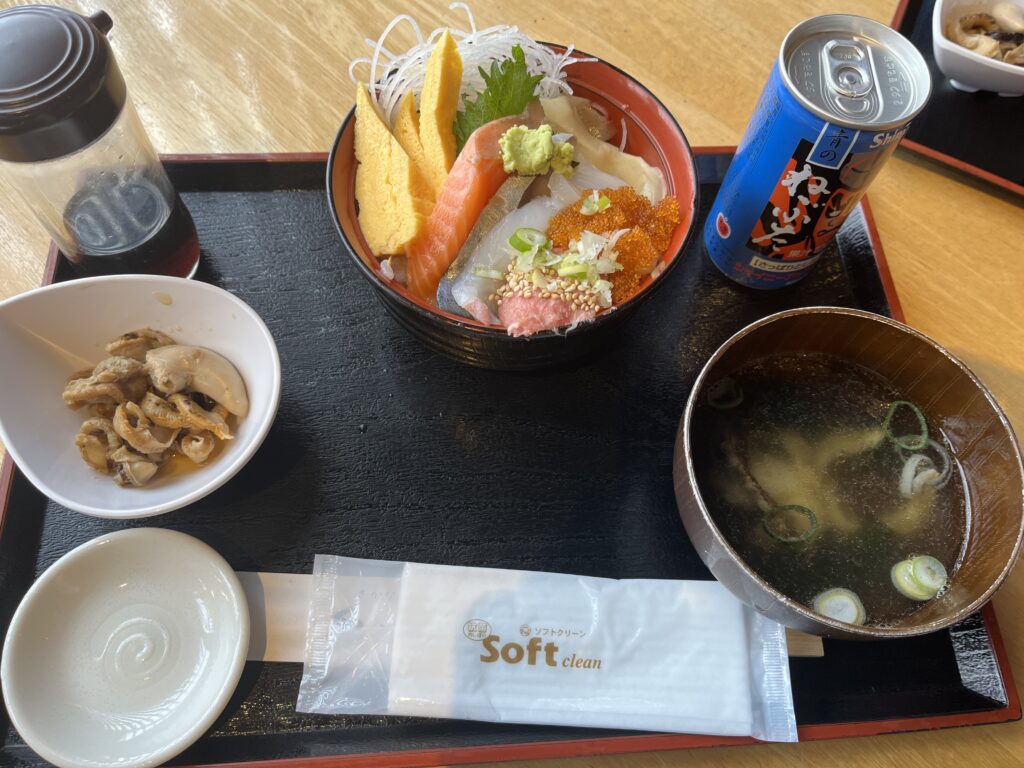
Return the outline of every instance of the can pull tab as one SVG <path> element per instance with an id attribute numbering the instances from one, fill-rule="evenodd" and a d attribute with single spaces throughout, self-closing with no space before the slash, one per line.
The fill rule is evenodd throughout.
<path id="1" fill-rule="evenodd" d="M 870 93 L 874 86 L 867 52 L 861 43 L 852 39 L 831 40 L 823 47 L 822 52 L 829 87 L 837 94 L 848 99 L 859 99 Z"/>

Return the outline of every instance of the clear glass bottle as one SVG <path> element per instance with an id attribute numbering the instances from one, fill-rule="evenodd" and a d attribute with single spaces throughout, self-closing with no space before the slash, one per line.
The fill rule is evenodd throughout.
<path id="1" fill-rule="evenodd" d="M 172 185 L 132 105 L 105 35 L 112 23 L 103 12 L 88 19 L 64 9 L 48 6 L 21 6 L 0 12 L 0 49 L 6 52 L 0 64 L 0 173 L 15 186 L 79 274 L 144 273 L 192 276 L 198 263 L 199 245 L 193 220 Z"/>

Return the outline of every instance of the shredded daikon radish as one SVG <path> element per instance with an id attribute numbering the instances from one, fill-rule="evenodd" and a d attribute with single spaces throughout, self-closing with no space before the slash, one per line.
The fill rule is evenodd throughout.
<path id="1" fill-rule="evenodd" d="M 627 127 L 624 118 L 620 118 L 621 137 L 619 147 L 619 151 L 624 151 L 626 146 L 627 138 Z"/>
<path id="2" fill-rule="evenodd" d="M 597 60 L 575 56 L 571 44 L 564 53 L 558 53 L 520 31 L 516 26 L 498 25 L 478 30 L 469 6 L 461 2 L 452 2 L 448 8 L 464 10 L 468 19 L 469 31 L 449 27 L 463 61 L 462 99 L 479 92 L 486 87 L 478 69 L 488 71 L 492 62 L 511 58 L 513 46 L 518 45 L 522 48 L 530 74 L 543 76 L 537 87 L 537 96 L 551 98 L 563 93 L 572 94 L 572 89 L 566 81 L 564 68 L 576 62 Z M 364 81 L 356 75 L 357 68 L 365 65 L 368 69 L 370 94 L 384 117 L 392 124 L 402 97 L 410 89 L 418 99 L 423 86 L 427 62 L 435 44 L 446 27 L 439 27 L 425 37 L 415 19 L 405 13 L 390 21 L 378 41 L 365 40 L 373 50 L 371 56 L 354 59 L 348 68 L 349 77 L 356 83 Z M 384 45 L 388 36 L 402 21 L 411 25 L 417 43 L 402 54 L 392 54 Z"/>

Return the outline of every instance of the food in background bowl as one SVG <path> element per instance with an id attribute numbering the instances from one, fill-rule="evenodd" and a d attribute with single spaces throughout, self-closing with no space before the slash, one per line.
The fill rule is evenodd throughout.
<path id="1" fill-rule="evenodd" d="M 177 344 L 171 336 L 148 327 L 125 333 L 105 346 L 109 356 L 93 367 L 73 375 L 64 386 L 63 399 L 72 409 L 86 408 L 88 415 L 74 439 L 84 461 L 96 471 L 111 475 L 119 486 L 143 487 L 159 475 L 203 465 L 216 454 L 221 441 L 233 439 L 233 421 L 247 415 L 249 404 L 244 381 L 236 368 L 220 354 L 201 347 Z"/>
<path id="2" fill-rule="evenodd" d="M 1024 95 L 1024 2 L 1020 0 L 990 0 L 986 3 L 975 0 L 936 0 L 932 14 L 932 46 L 936 64 L 954 88 L 967 92 L 992 91 L 1001 96 L 1009 97 Z"/>
<path id="3" fill-rule="evenodd" d="M 223 486 L 252 459 L 271 430 L 281 396 L 281 363 L 272 334 L 255 310 L 230 292 L 201 281 L 150 275 L 118 275 L 61 282 L 0 301 L 0 359 L 17 361 L 17 365 L 0 365 L 0 437 L 20 471 L 37 489 L 58 504 L 78 512 L 109 519 L 131 519 L 160 514 L 191 504 Z M 170 473 L 171 466 L 145 487 L 119 486 L 85 462 L 73 439 L 88 414 L 61 405 L 60 392 L 70 376 L 109 356 L 103 345 L 133 327 L 168 331 L 179 344 L 216 351 L 232 362 L 244 382 L 248 409 L 244 417 L 230 419 L 232 439 L 221 441 L 216 454 L 199 466 L 186 459 L 190 471 Z M 120 346 L 116 348 L 124 357 L 130 346 Z"/>
<path id="4" fill-rule="evenodd" d="M 955 453 L 934 420 L 878 374 L 835 356 L 816 353 L 782 353 L 755 359 L 709 385 L 693 413 L 694 465 L 698 484 L 714 520 L 736 552 L 767 582 L 821 614 L 851 624 L 892 625 L 942 594 L 964 551 L 968 498 Z"/>
<path id="5" fill-rule="evenodd" d="M 407 15 L 393 22 L 377 44 L 373 59 L 357 60 L 370 66 L 369 86 L 359 85 L 354 116 L 355 189 L 360 237 L 371 252 L 374 279 L 387 283 L 392 291 L 437 315 L 457 319 L 461 326 L 534 338 L 547 332 L 572 333 L 631 300 L 653 282 L 679 250 L 681 231 L 688 231 L 694 211 L 692 157 L 683 196 L 676 198 L 661 169 L 648 162 L 651 153 L 630 154 L 626 118 L 610 119 L 608 105 L 575 94 L 565 71 L 598 61 L 534 41 L 514 27 L 500 26 L 478 31 L 470 16 L 470 32 L 437 29 L 425 39 Z M 384 39 L 398 21 L 409 21 L 421 42 L 399 57 L 382 54 Z M 340 219 L 338 187 L 331 181 L 335 214 Z M 328 171 L 333 177 L 339 147 L 336 143 Z M 347 244 L 356 251 L 342 220 L 338 223 Z M 373 63 L 385 57 L 382 77 Z"/>
<path id="6" fill-rule="evenodd" d="M 1013 65 L 1024 66 L 1024 9 L 1011 2 L 1000 2 L 992 6 L 990 12 L 976 12 L 963 15 L 947 24 L 944 32 L 948 38 L 959 45 L 986 57 Z"/>

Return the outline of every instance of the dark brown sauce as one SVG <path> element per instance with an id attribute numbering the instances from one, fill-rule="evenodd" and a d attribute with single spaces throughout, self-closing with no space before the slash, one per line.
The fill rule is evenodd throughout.
<path id="1" fill-rule="evenodd" d="M 65 224 L 76 245 L 74 252 L 65 254 L 75 271 L 84 276 L 92 276 L 124 273 L 155 274 L 183 277 L 190 276 L 195 270 L 200 250 L 196 229 L 191 214 L 176 193 L 170 208 L 161 196 L 147 185 L 123 183 L 113 177 L 84 186 L 82 192 L 71 199 L 64 214 Z"/>
<path id="2" fill-rule="evenodd" d="M 169 456 L 159 468 L 156 475 L 146 487 L 152 487 L 173 481 L 179 478 L 193 473 L 216 462 L 225 449 L 226 441 L 214 437 L 215 445 L 210 455 L 202 464 L 197 464 L 183 454 L 175 453 Z M 231 434 L 235 435 L 236 421 L 235 416 L 229 416 L 227 420 Z"/>

